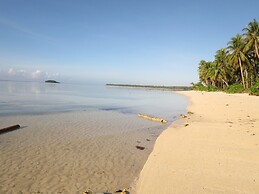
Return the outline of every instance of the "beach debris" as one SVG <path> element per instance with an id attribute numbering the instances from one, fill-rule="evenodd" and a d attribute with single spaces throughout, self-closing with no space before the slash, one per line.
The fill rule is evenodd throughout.
<path id="1" fill-rule="evenodd" d="M 195 114 L 193 112 L 189 111 L 186 113 L 190 115 Z"/>
<path id="2" fill-rule="evenodd" d="M 15 130 L 19 129 L 20 127 L 20 125 L 18 124 L 16 125 L 11 126 L 4 128 L 0 129 L 0 134 L 1 134 Z"/>
<path id="3" fill-rule="evenodd" d="M 130 192 L 128 190 L 124 189 L 123 190 L 119 189 L 120 190 L 115 191 L 115 193 L 126 194 L 130 194 Z"/>
<path id="4" fill-rule="evenodd" d="M 138 114 L 138 116 L 146 119 L 154 121 L 164 123 L 162 124 L 166 124 L 168 122 L 166 120 L 159 118 L 147 115 L 143 114 Z"/>
<path id="5" fill-rule="evenodd" d="M 142 146 L 136 146 L 136 148 L 140 150 L 144 150 L 146 148 Z"/>
<path id="6" fill-rule="evenodd" d="M 86 191 L 81 194 L 93 194 L 93 192 L 89 190 Z"/>
<path id="7" fill-rule="evenodd" d="M 226 121 L 226 123 L 233 124 L 233 122 L 231 121 Z"/>
<path id="8" fill-rule="evenodd" d="M 181 118 L 187 118 L 187 115 L 185 115 L 181 114 L 180 117 Z"/>
<path id="9" fill-rule="evenodd" d="M 188 123 L 184 125 L 186 126 L 185 127 L 189 125 Z"/>
<path id="10" fill-rule="evenodd" d="M 150 139 L 146 139 L 146 141 L 150 141 Z"/>

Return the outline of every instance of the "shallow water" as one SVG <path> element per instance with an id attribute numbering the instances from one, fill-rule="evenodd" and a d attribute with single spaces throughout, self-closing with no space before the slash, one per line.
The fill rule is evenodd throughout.
<path id="1" fill-rule="evenodd" d="M 98 85 L 61 84 L 52 84 L 32 82 L 22 82 L 0 81 L 0 116 L 27 114 L 43 114 L 57 112 L 77 111 L 88 110 L 100 110 L 120 112 L 124 114 L 136 114 L 141 113 L 164 118 L 172 122 L 176 116 L 184 112 L 187 104 L 187 102 L 185 98 L 171 91 L 131 88 L 109 87 Z"/>
<path id="2" fill-rule="evenodd" d="M 122 188 L 130 188 L 138 175 L 152 150 L 157 137 L 173 121 L 177 119 L 185 110 L 188 101 L 183 97 L 171 91 L 129 88 L 81 85 L 63 84 L 52 84 L 25 82 L 0 82 L 0 129 L 17 123 L 21 125 L 21 129 L 0 135 L 0 183 L 0 193 L 81 193 L 89 189 L 95 193 L 102 192 L 113 192 Z M 137 117 L 138 112 L 166 119 L 170 122 L 164 125 L 160 123 L 147 120 Z M 143 146 L 145 150 L 138 150 L 135 146 Z"/>
<path id="3" fill-rule="evenodd" d="M 145 162 L 153 147 L 155 141 L 165 125 L 138 118 L 133 115 L 124 114 L 117 112 L 110 112 L 99 110 L 81 111 L 61 113 L 55 113 L 40 115 L 21 115 L 0 117 L 0 127 L 9 126 L 15 123 L 21 124 L 22 128 L 18 130 L 0 135 L 0 193 L 81 193 L 89 189 L 95 193 L 107 191 L 112 192 L 122 188 L 129 188 L 142 169 Z M 144 146 L 145 150 L 138 150 L 135 146 Z"/>

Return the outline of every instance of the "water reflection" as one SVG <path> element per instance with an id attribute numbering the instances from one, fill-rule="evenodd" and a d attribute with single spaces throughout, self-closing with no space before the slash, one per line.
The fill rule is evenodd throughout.
<path id="1" fill-rule="evenodd" d="M 37 94 L 45 92 L 49 90 L 50 91 L 54 89 L 55 90 L 59 89 L 58 88 L 57 85 L 53 84 L 45 84 L 33 82 L 15 82 L 7 81 L 5 82 L 1 81 L 0 83 L 1 93 L 5 93 L 6 92 L 10 94 L 28 93 L 32 93 Z"/>
<path id="2" fill-rule="evenodd" d="M 143 113 L 158 116 L 169 119 L 169 120 L 177 114 L 183 113 L 187 104 L 186 99 L 179 95 L 171 91 L 154 90 L 150 90 L 135 88 L 120 88 L 116 87 L 94 86 L 85 85 L 65 84 L 38 83 L 34 82 L 0 82 L 0 115 L 21 114 L 37 114 L 53 112 L 93 109 L 109 111 L 117 111 L 126 114 L 134 114 Z"/>

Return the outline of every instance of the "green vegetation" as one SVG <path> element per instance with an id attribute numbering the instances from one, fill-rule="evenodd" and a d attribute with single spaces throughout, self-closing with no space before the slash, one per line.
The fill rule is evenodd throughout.
<path id="1" fill-rule="evenodd" d="M 253 95 L 259 96 L 259 80 L 257 83 L 250 88 L 250 94 Z"/>
<path id="2" fill-rule="evenodd" d="M 192 84 L 193 86 L 191 87 L 195 90 L 204 91 L 212 92 L 213 91 L 218 91 L 219 90 L 216 86 L 210 85 L 205 85 L 201 82 L 199 82 L 195 84 L 193 82 Z"/>
<path id="3" fill-rule="evenodd" d="M 244 92 L 245 89 L 244 88 L 242 84 L 235 84 L 231 85 L 227 88 L 224 90 L 228 93 L 240 93 Z"/>
<path id="4" fill-rule="evenodd" d="M 156 89 L 163 89 L 170 90 L 179 91 L 192 90 L 192 87 L 186 86 L 161 86 L 145 85 L 138 85 L 122 84 L 106 84 L 106 86 L 112 86 L 127 87 L 141 88 Z"/>
<path id="5" fill-rule="evenodd" d="M 194 83 L 190 83 L 194 86 L 191 87 L 195 90 L 204 91 L 208 91 L 208 87 L 202 84 L 202 82 L 199 82 L 195 84 Z"/>
<path id="6" fill-rule="evenodd" d="M 259 24 L 255 19 L 249 23 L 247 27 L 242 30 L 246 33 L 242 34 L 243 35 L 238 34 L 229 41 L 226 48 L 222 48 L 216 52 L 214 61 L 206 61 L 202 60 L 200 61 L 198 70 L 199 74 L 200 82 L 196 84 L 193 84 L 193 89 L 198 90 L 207 91 L 211 91 L 222 90 L 230 93 L 243 92 L 249 92 L 253 95 L 259 95 L 259 28 Z"/>

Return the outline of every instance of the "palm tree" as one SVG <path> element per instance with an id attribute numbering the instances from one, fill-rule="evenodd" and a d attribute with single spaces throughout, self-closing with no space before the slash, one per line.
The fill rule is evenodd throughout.
<path id="1" fill-rule="evenodd" d="M 213 86 L 217 86 L 219 73 L 219 69 L 218 64 L 214 61 L 212 62 L 208 62 L 209 68 L 209 75 L 211 82 L 211 83 Z"/>
<path id="2" fill-rule="evenodd" d="M 229 85 L 229 81 L 228 77 L 229 73 L 228 64 L 228 54 L 226 49 L 224 47 L 216 52 L 215 59 L 216 66 L 218 70 L 217 72 L 218 72 L 217 78 L 221 79 L 222 85 L 224 88 L 224 84 L 227 88 Z"/>
<path id="3" fill-rule="evenodd" d="M 208 86 L 211 85 L 212 81 L 211 80 L 211 62 L 207 62 L 203 60 L 201 60 L 199 64 L 199 68 L 198 69 L 200 81 L 204 83 Z"/>
<path id="4" fill-rule="evenodd" d="M 208 85 L 208 81 L 209 83 L 207 76 L 207 74 L 208 70 L 206 65 L 206 61 L 202 60 L 201 60 L 199 64 L 198 70 L 200 81 L 206 84 L 207 85 Z"/>
<path id="5" fill-rule="evenodd" d="M 245 35 L 246 45 L 244 48 L 245 53 L 246 52 L 250 50 L 252 50 L 255 54 L 258 60 L 259 58 L 259 28 L 259 24 L 254 18 L 253 22 L 250 22 L 247 27 L 242 30 L 247 32 L 243 35 Z"/>
<path id="6" fill-rule="evenodd" d="M 209 62 L 202 60 L 199 65 L 199 73 L 200 81 L 204 83 L 208 86 L 212 85 L 221 88 L 229 87 L 230 85 L 238 83 L 242 84 L 244 88 L 248 88 L 256 83 L 259 79 L 259 24 L 255 19 L 248 24 L 246 28 L 242 30 L 246 32 L 242 35 L 238 34 L 229 41 L 227 49 L 221 49 L 216 52 L 215 59 L 213 62 Z"/>
<path id="7" fill-rule="evenodd" d="M 251 64 L 251 68 L 250 72 L 251 76 L 251 82 L 254 83 L 256 82 L 256 78 L 258 77 L 259 69 L 259 28 L 259 24 L 254 18 L 253 22 L 250 22 L 247 27 L 242 30 L 247 32 L 244 34 L 245 38 L 246 44 L 244 48 L 244 52 L 246 52 L 248 56 L 249 60 Z"/>
<path id="8" fill-rule="evenodd" d="M 230 53 L 230 62 L 233 67 L 236 68 L 239 66 L 241 78 L 242 80 L 242 85 L 246 88 L 249 86 L 247 85 L 249 84 L 245 83 L 244 72 L 248 72 L 247 71 L 248 70 L 244 68 L 244 66 L 243 62 L 250 62 L 243 51 L 245 44 L 243 37 L 239 34 L 238 34 L 230 40 L 228 43 L 229 46 L 227 48 Z M 247 73 L 245 73 L 245 76 L 248 76 Z M 245 71 L 243 70 L 247 70 Z"/>

